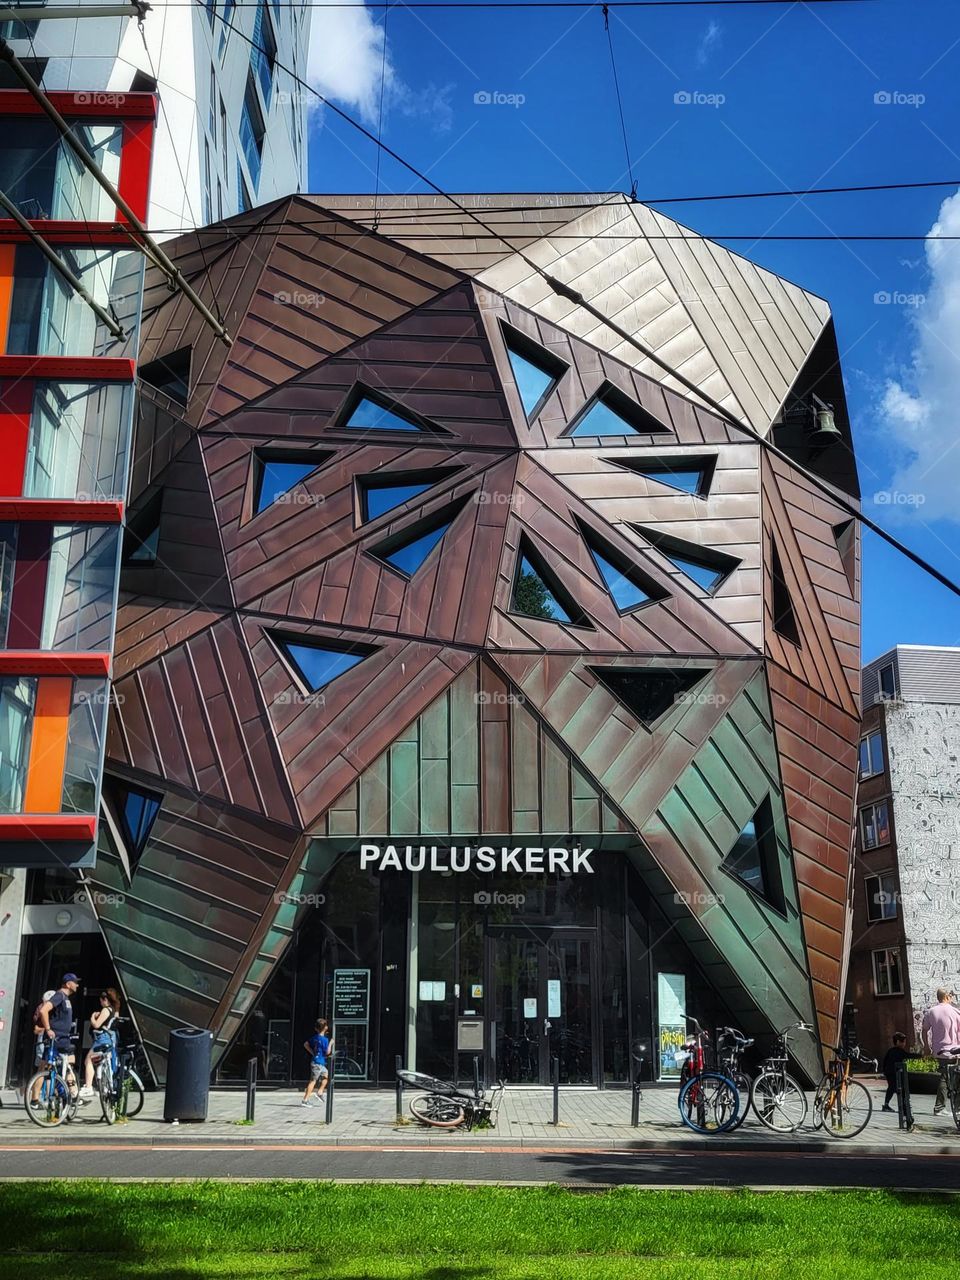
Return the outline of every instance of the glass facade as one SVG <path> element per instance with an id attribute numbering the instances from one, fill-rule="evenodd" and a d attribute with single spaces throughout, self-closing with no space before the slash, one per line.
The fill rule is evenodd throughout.
<path id="1" fill-rule="evenodd" d="M 0 150 L 0 187 L 27 218 L 61 221 L 93 221 L 112 222 L 116 216 L 116 209 L 110 198 L 68 146 L 61 141 L 53 123 L 44 117 L 18 119 L 12 138 Z M 70 127 L 74 136 L 111 182 L 116 185 L 119 177 L 123 124 L 74 122 Z"/>
<path id="2" fill-rule="evenodd" d="M 128 384 L 92 384 L 45 381 L 36 383 L 31 412 L 23 486 L 23 497 L 92 500 L 123 500 L 133 388 Z M 0 389 L 0 406 L 5 398 Z"/>

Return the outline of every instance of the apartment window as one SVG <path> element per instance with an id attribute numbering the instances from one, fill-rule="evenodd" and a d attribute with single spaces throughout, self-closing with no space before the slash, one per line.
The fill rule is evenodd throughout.
<path id="1" fill-rule="evenodd" d="M 895 670 L 893 664 L 887 664 L 879 669 L 878 674 L 878 683 L 880 696 L 883 698 L 894 698 L 896 695 L 896 687 Z"/>
<path id="2" fill-rule="evenodd" d="M 217 216 L 218 220 L 223 220 L 223 203 L 222 186 L 219 176 L 216 183 L 217 197 Z"/>
<path id="3" fill-rule="evenodd" d="M 216 0 L 204 0 L 204 6 L 206 10 L 208 19 L 211 29 L 213 29 L 215 23 L 216 9 Z"/>
<path id="4" fill-rule="evenodd" d="M 216 107 L 218 96 L 216 74 L 211 64 L 209 82 L 208 125 L 214 149 L 217 145 L 217 118 Z"/>
<path id="5" fill-rule="evenodd" d="M 204 219 L 206 223 L 212 222 L 211 176 L 210 153 L 210 148 L 208 140 L 204 138 Z"/>
<path id="6" fill-rule="evenodd" d="M 259 182 L 263 144 L 266 130 L 263 114 L 259 103 L 252 69 L 248 69 L 247 81 L 240 126 L 240 144 L 247 162 L 247 166 L 255 188 Z"/>
<path id="7" fill-rule="evenodd" d="M 861 840 L 863 850 L 870 850 L 889 843 L 890 837 L 887 800 L 865 806 L 860 809 Z"/>
<path id="8" fill-rule="evenodd" d="M 253 37 L 253 48 L 251 52 L 251 61 L 255 68 L 265 103 L 269 110 L 271 102 L 274 73 L 277 54 L 277 46 L 272 21 L 264 0 L 260 0 L 256 13 Z"/>
<path id="9" fill-rule="evenodd" d="M 218 54 L 222 63 L 228 37 L 232 24 L 235 7 L 235 0 L 224 0 L 220 24 L 221 30 Z"/>
<path id="10" fill-rule="evenodd" d="M 865 877 L 865 889 L 867 901 L 867 918 L 870 923 L 896 919 L 898 912 L 898 897 L 894 873 L 892 871 Z"/>
<path id="11" fill-rule="evenodd" d="M 872 955 L 873 969 L 874 993 L 877 997 L 903 994 L 903 987 L 899 948 L 888 948 L 874 951 Z"/>
<path id="12" fill-rule="evenodd" d="M 881 732 L 874 732 L 861 739 L 859 746 L 859 776 L 861 780 L 882 774 L 884 770 L 883 738 Z"/>
<path id="13" fill-rule="evenodd" d="M 229 143 L 227 125 L 227 118 L 225 106 L 221 96 L 219 102 L 220 132 L 220 140 L 223 162 L 223 172 L 226 177 L 229 171 Z"/>
<path id="14" fill-rule="evenodd" d="M 252 201 L 239 159 L 237 160 L 237 185 L 238 211 L 242 213 L 252 209 Z"/>

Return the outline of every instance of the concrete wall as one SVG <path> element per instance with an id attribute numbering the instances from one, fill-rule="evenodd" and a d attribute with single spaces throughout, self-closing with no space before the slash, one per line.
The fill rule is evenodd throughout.
<path id="1" fill-rule="evenodd" d="M 0 1034 L 0 1082 L 6 1081 L 11 1045 L 11 1038 L 14 1028 L 21 945 L 21 937 L 27 873 L 23 870 L 9 873 L 0 871 L 0 993 L 0 1005 L 4 1026 Z"/>
<path id="2" fill-rule="evenodd" d="M 916 1020 L 933 1000 L 937 986 L 960 986 L 960 705 L 913 703 L 889 703 L 886 708 L 886 725 L 899 864 L 901 903 L 914 1015 Z"/>

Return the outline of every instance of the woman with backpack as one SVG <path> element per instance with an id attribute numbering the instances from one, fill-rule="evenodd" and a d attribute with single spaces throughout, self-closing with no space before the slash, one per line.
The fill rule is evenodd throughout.
<path id="1" fill-rule="evenodd" d="M 110 1051 L 116 1039 L 114 1025 L 120 1014 L 121 1005 L 119 995 L 115 989 L 109 988 L 100 993 L 100 1007 L 90 1016 L 90 1026 L 93 1037 L 91 1047 L 86 1056 L 84 1069 L 85 1077 L 84 1084 L 80 1091 L 80 1098 L 93 1097 L 93 1082 L 96 1063 L 101 1055 Z"/>

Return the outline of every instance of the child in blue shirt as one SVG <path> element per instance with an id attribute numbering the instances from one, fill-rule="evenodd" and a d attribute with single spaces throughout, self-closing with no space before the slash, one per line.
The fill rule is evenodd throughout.
<path id="1" fill-rule="evenodd" d="M 329 1076 L 327 1062 L 328 1056 L 332 1050 L 332 1040 L 327 1036 L 328 1026 L 327 1020 L 321 1018 L 316 1022 L 314 1034 L 303 1044 L 311 1059 L 311 1073 L 301 1105 L 308 1106 L 310 1098 L 319 1083 L 317 1094 L 318 1099 L 324 1096 Z"/>

